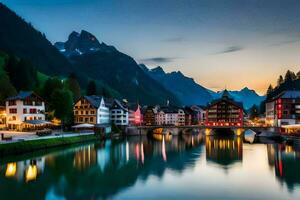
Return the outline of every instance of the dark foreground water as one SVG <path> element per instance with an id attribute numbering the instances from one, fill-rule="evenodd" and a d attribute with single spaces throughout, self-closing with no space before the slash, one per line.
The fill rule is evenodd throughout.
<path id="1" fill-rule="evenodd" d="M 19 199 L 101 199 L 242 199 L 300 199 L 300 152 L 296 147 L 273 144 L 244 144 L 240 138 L 208 137 L 199 135 L 182 137 L 164 138 L 158 136 L 154 139 L 135 137 L 128 138 L 127 140 L 87 144 L 63 149 L 58 149 L 47 152 L 38 152 L 25 156 L 2 159 L 0 167 L 0 198 L 12 200 Z"/>

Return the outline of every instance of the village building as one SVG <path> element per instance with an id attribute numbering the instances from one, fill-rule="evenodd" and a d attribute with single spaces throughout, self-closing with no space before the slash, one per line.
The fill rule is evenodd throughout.
<path id="1" fill-rule="evenodd" d="M 111 123 L 116 125 L 119 126 L 127 126 L 129 123 L 129 113 L 128 108 L 126 104 L 126 102 L 120 102 L 120 101 L 115 99 L 110 109 L 110 111 Z"/>
<path id="2" fill-rule="evenodd" d="M 15 96 L 10 97 L 6 99 L 5 105 L 6 111 L 6 125 L 8 129 L 22 130 L 26 129 L 37 128 L 41 128 L 45 126 L 50 123 L 45 121 L 45 104 L 44 100 L 33 92 L 28 92 L 22 91 Z"/>
<path id="3" fill-rule="evenodd" d="M 6 124 L 6 111 L 5 106 L 1 106 L 0 104 L 0 129 L 5 128 Z"/>
<path id="4" fill-rule="evenodd" d="M 90 124 L 97 125 L 95 124 L 102 125 L 109 124 L 110 122 L 110 114 L 109 109 L 106 105 L 103 97 L 95 96 L 97 95 L 94 95 L 90 96 L 82 96 L 74 105 L 74 124 Z"/>
<path id="5" fill-rule="evenodd" d="M 191 115 L 191 124 L 194 125 L 203 125 L 205 121 L 206 115 L 205 107 L 203 106 L 193 105 L 189 107 L 189 108 Z"/>
<path id="6" fill-rule="evenodd" d="M 132 125 L 136 125 L 134 126 L 141 125 L 143 121 L 143 116 L 141 110 L 141 108 L 139 104 L 132 104 L 130 105 L 129 106 L 129 124 Z"/>
<path id="7" fill-rule="evenodd" d="M 183 109 L 175 107 L 169 106 L 165 106 L 167 107 L 161 107 L 156 114 L 155 119 L 157 125 L 174 125 L 178 126 L 185 125 L 185 113 Z"/>
<path id="8" fill-rule="evenodd" d="M 243 124 L 243 114 L 244 116 L 243 104 L 239 102 L 234 101 L 230 96 L 227 90 L 225 90 L 221 98 L 213 101 L 207 106 L 206 113 L 206 119 L 205 124 L 208 126 L 242 126 Z"/>
<path id="9" fill-rule="evenodd" d="M 146 125 L 151 126 L 156 125 L 156 120 L 157 108 L 153 106 L 148 106 L 144 109 L 143 116 L 143 124 Z"/>
<path id="10" fill-rule="evenodd" d="M 289 125 L 300 124 L 300 92 L 299 90 L 295 91 L 285 91 L 283 92 L 271 99 L 267 100 L 266 105 L 266 124 L 273 126 L 277 126 L 280 127 L 284 125 Z"/>

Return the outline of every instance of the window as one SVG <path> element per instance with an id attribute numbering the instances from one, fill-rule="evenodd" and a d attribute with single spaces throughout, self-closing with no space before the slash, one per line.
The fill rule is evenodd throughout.
<path id="1" fill-rule="evenodd" d="M 75 114 L 78 115 L 78 111 L 75 111 Z"/>
<path id="2" fill-rule="evenodd" d="M 94 120 L 94 118 L 92 117 L 90 117 L 90 122 L 93 122 Z"/>
<path id="3" fill-rule="evenodd" d="M 15 100 L 11 100 L 8 102 L 9 106 L 16 105 L 16 101 Z"/>
<path id="4" fill-rule="evenodd" d="M 88 115 L 88 111 L 84 112 L 87 114 L 85 115 Z"/>
<path id="5" fill-rule="evenodd" d="M 91 111 L 91 114 L 95 114 L 95 111 Z"/>
<path id="6" fill-rule="evenodd" d="M 17 109 L 15 108 L 11 108 L 10 110 L 9 108 L 9 113 L 12 114 L 13 112 L 13 114 L 17 113 Z"/>
<path id="7" fill-rule="evenodd" d="M 88 122 L 89 118 L 85 118 L 85 122 Z"/>
<path id="8" fill-rule="evenodd" d="M 24 100 L 23 103 L 25 105 L 33 105 L 33 102 L 30 100 Z"/>
<path id="9" fill-rule="evenodd" d="M 83 118 L 81 117 L 79 117 L 79 122 L 83 122 Z"/>
<path id="10" fill-rule="evenodd" d="M 27 113 L 27 109 L 25 107 L 23 110 L 23 114 L 26 114 Z"/>
<path id="11" fill-rule="evenodd" d="M 37 113 L 37 109 L 33 108 L 30 109 L 30 114 L 36 114 Z"/>
<path id="12" fill-rule="evenodd" d="M 14 122 L 16 120 L 16 116 L 13 116 L 12 119 Z"/>

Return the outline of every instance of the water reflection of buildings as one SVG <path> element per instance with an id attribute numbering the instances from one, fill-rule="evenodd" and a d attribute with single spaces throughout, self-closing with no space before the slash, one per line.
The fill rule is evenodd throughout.
<path id="1" fill-rule="evenodd" d="M 85 147 L 79 150 L 75 153 L 74 160 L 73 164 L 76 169 L 81 171 L 86 169 L 97 163 L 97 154 L 96 149 L 92 146 L 87 146 L 89 147 Z"/>
<path id="2" fill-rule="evenodd" d="M 267 147 L 269 165 L 272 167 L 275 167 L 275 173 L 279 181 L 286 184 L 289 190 L 293 190 L 295 185 L 300 183 L 300 175 L 299 171 L 300 167 L 300 150 L 295 148 L 291 146 L 278 144 L 268 144 Z"/>
<path id="3" fill-rule="evenodd" d="M 40 158 L 42 159 L 30 160 L 16 162 L 12 162 L 5 165 L 7 166 L 3 166 L 3 167 L 5 171 L 4 173 L 5 177 L 10 178 L 14 178 L 18 180 L 19 181 L 23 181 L 28 182 L 36 180 L 39 174 L 40 174 L 43 172 L 45 163 L 45 159 L 44 158 Z"/>
<path id="4" fill-rule="evenodd" d="M 237 137 L 227 138 L 221 137 L 207 136 L 205 141 L 206 145 L 206 160 L 209 161 L 219 164 L 225 167 L 237 162 L 241 162 L 242 161 L 243 153 L 243 142 L 241 138 L 242 137 Z"/>
<path id="5" fill-rule="evenodd" d="M 12 199 L 19 199 L 23 197 L 27 199 L 42 199 L 52 191 L 57 196 L 67 199 L 102 199 L 111 198 L 117 193 L 124 189 L 133 185 L 139 179 L 144 180 L 151 176 L 162 177 L 167 169 L 181 173 L 185 170 L 194 166 L 203 151 L 203 137 L 199 136 L 184 136 L 180 137 L 174 137 L 170 140 L 165 138 L 152 140 L 145 137 L 136 137 L 121 141 L 106 141 L 105 144 L 93 144 L 62 150 L 45 155 L 42 159 L 15 162 L 7 164 L 1 167 L 2 176 L 0 178 L 0 182 L 3 186 L 0 190 L 0 195 L 8 195 L 8 190 L 20 191 L 12 195 Z M 27 184 L 30 180 L 32 184 Z"/>

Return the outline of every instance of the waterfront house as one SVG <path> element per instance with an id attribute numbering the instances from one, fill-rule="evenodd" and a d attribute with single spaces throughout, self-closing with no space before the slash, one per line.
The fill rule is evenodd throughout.
<path id="1" fill-rule="evenodd" d="M 94 95 L 90 95 L 92 96 L 83 96 L 78 99 L 74 105 L 74 123 L 77 124 L 83 124 L 87 123 L 88 124 L 101 125 L 105 125 L 110 123 L 110 114 L 109 109 L 106 105 L 103 97 L 101 97 Z"/>
<path id="2" fill-rule="evenodd" d="M 185 120 L 185 125 L 192 125 L 192 121 L 193 111 L 191 108 L 191 107 L 186 106 L 185 108 L 184 106 Z"/>
<path id="3" fill-rule="evenodd" d="M 157 108 L 153 106 L 148 106 L 144 109 L 143 116 L 143 124 L 146 125 L 150 126 L 152 125 L 156 125 L 156 121 L 155 119 L 157 111 Z"/>
<path id="4" fill-rule="evenodd" d="M 112 123 L 118 126 L 127 126 L 129 123 L 129 114 L 127 105 L 125 101 L 121 102 L 119 100 L 115 99 L 110 109 L 110 111 L 111 123 Z"/>
<path id="5" fill-rule="evenodd" d="M 227 90 L 225 90 L 221 98 L 213 101 L 207 106 L 206 113 L 206 119 L 205 124 L 209 126 L 242 126 L 243 124 L 243 114 L 244 116 L 243 104 L 239 102 L 234 101 L 230 96 Z"/>
<path id="6" fill-rule="evenodd" d="M 299 124 L 300 122 L 300 91 L 298 90 L 294 90 L 292 91 L 284 91 L 278 95 L 268 100 L 267 101 L 265 107 L 266 105 L 266 124 L 273 126 L 277 126 L 280 127 L 283 125 L 290 125 Z"/>
<path id="7" fill-rule="evenodd" d="M 141 108 L 139 104 L 132 104 L 128 106 L 129 108 L 129 124 L 132 125 L 141 125 L 142 123 L 143 117 L 141 112 Z"/>
<path id="8" fill-rule="evenodd" d="M 4 128 L 6 125 L 6 111 L 5 106 L 1 106 L 0 104 L 0 128 Z"/>
<path id="9" fill-rule="evenodd" d="M 22 91 L 15 96 L 10 97 L 6 99 L 5 103 L 6 113 L 6 125 L 9 129 L 13 129 L 20 130 L 34 128 L 38 127 L 42 127 L 48 124 L 45 120 L 45 104 L 44 100 L 33 92 L 29 91 Z"/>
<path id="10" fill-rule="evenodd" d="M 183 109 L 171 106 L 167 106 L 165 107 L 161 107 L 156 114 L 155 118 L 157 126 L 158 125 L 177 125 L 175 126 L 185 125 L 185 114 Z"/>

